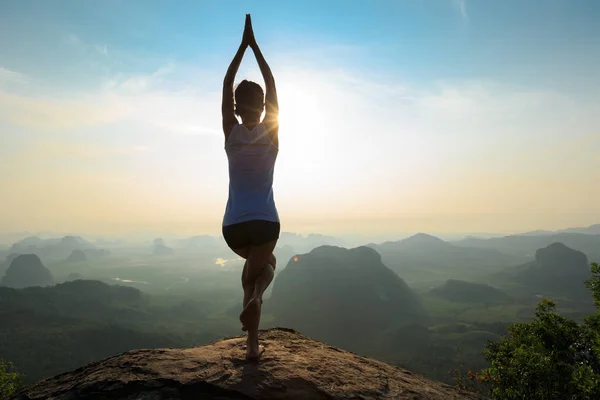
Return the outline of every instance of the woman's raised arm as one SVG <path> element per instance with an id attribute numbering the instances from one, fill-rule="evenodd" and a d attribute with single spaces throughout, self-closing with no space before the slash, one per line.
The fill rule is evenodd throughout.
<path id="1" fill-rule="evenodd" d="M 278 121 L 278 115 L 279 111 L 277 94 L 275 82 L 272 72 L 261 51 L 255 39 L 251 23 L 250 15 L 247 13 L 246 20 L 246 25 L 245 32 L 248 32 L 247 43 L 252 49 L 254 53 L 262 75 L 265 83 L 266 92 L 265 95 L 266 110 L 263 122 L 269 131 L 276 143 L 278 143 L 278 130 L 279 126 Z"/>
<path id="2" fill-rule="evenodd" d="M 242 60 L 245 51 L 248 45 L 246 38 L 246 32 L 244 32 L 242 42 L 231 63 L 228 69 L 223 82 L 222 105 L 222 125 L 225 136 L 227 138 L 233 128 L 238 122 L 234 112 L 234 92 L 233 88 L 236 75 Z"/>

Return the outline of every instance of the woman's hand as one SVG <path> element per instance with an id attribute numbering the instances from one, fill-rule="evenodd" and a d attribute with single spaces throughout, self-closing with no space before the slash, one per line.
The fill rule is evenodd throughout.
<path id="1" fill-rule="evenodd" d="M 243 34 L 242 44 L 251 47 L 253 50 L 257 45 L 252 26 L 251 18 L 250 14 L 246 14 L 245 26 Z"/>

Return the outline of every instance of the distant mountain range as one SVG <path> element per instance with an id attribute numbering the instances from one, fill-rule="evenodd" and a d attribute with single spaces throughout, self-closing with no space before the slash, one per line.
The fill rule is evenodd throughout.
<path id="1" fill-rule="evenodd" d="M 527 232 L 520 234 L 520 236 L 529 236 L 550 235 L 560 233 L 576 233 L 585 234 L 600 235 L 600 224 L 594 224 L 587 227 L 575 227 L 557 230 L 553 231 L 547 230 L 538 230 Z"/>
<path id="2" fill-rule="evenodd" d="M 382 257 L 384 264 L 412 284 L 420 282 L 432 282 L 440 284 L 449 279 L 464 279 L 473 280 L 482 279 L 494 271 L 498 271 L 506 267 L 519 264 L 528 261 L 525 257 L 502 252 L 492 246 L 487 247 L 463 246 L 445 241 L 437 237 L 423 233 L 419 233 L 403 240 L 378 244 L 369 244 L 368 246 L 376 250 Z"/>
<path id="3" fill-rule="evenodd" d="M 459 246 L 483 249 L 493 249 L 504 253 L 522 257 L 534 258 L 537 250 L 550 245 L 554 243 L 559 242 L 571 248 L 585 253 L 591 261 L 595 261 L 600 260 L 600 234 L 589 234 L 566 232 L 538 235 L 514 235 L 496 238 L 480 239 L 482 238 L 467 238 L 452 243 Z"/>

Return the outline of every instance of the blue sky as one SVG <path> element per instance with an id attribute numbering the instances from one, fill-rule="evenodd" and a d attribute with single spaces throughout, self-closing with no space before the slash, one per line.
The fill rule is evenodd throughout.
<path id="1" fill-rule="evenodd" d="M 0 213 L 0 224 L 8 229 L 94 230 L 100 232 L 159 229 L 197 233 L 217 232 L 226 194 L 226 167 L 219 124 L 220 87 L 225 70 L 240 41 L 245 13 L 251 13 L 257 38 L 278 80 L 282 113 L 282 146 L 275 185 L 278 204 L 290 230 L 336 232 L 354 228 L 367 231 L 525 230 L 591 224 L 600 221 L 600 191 L 593 184 L 600 176 L 597 152 L 600 148 L 600 2 L 589 0 L 536 0 L 258 1 L 66 1 L 38 2 L 22 0 L 0 2 L 0 157 L 11 161 L 1 168 L 6 205 Z M 238 78 L 261 79 L 250 53 L 246 56 Z M 81 186 L 81 200 L 73 207 L 64 191 Z M 39 196 L 55 208 L 40 211 Z"/>
<path id="2" fill-rule="evenodd" d="M 121 72 L 144 71 L 153 68 L 146 58 L 159 62 L 204 63 L 208 67 L 219 67 L 231 52 L 231 46 L 238 41 L 244 14 L 250 11 L 265 46 L 291 51 L 324 45 L 356 47 L 357 53 L 339 54 L 339 61 L 351 68 L 382 73 L 392 78 L 401 77 L 423 83 L 440 78 L 492 77 L 539 85 L 553 82 L 564 87 L 572 83 L 584 90 L 583 79 L 598 80 L 594 71 L 600 45 L 600 26 L 596 23 L 600 12 L 600 3 L 592 0 L 479 1 L 433 0 L 379 1 L 310 1 L 296 2 L 266 1 L 230 1 L 226 2 L 184 1 L 174 3 L 166 1 L 68 1 L 40 2 L 23 0 L 2 2 L 0 52 L 5 67 L 29 74 L 52 77 L 57 84 L 69 83 L 72 71 L 81 65 L 80 55 L 61 43 L 71 37 L 113 51 L 121 51 L 144 58 L 144 64 L 128 63 L 114 68 Z M 79 71 L 83 83 L 98 79 L 98 71 Z"/>

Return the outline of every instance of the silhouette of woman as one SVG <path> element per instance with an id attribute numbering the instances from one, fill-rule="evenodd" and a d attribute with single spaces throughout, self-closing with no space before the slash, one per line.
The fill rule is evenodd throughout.
<path id="1" fill-rule="evenodd" d="M 246 260 L 242 273 L 243 309 L 240 315 L 243 330 L 248 332 L 246 358 L 258 361 L 264 349 L 259 345 L 258 334 L 263 294 L 273 279 L 276 262 L 273 252 L 279 237 L 280 225 L 278 213 L 275 205 L 272 185 L 275 164 L 278 153 L 278 101 L 273 75 L 258 46 L 254 36 L 250 15 L 247 13 L 242 42 L 228 69 L 223 83 L 222 106 L 222 121 L 229 172 L 229 195 L 223 220 L 222 230 L 225 241 L 234 252 Z M 243 80 L 235 90 L 235 108 L 233 86 L 236 74 L 247 46 L 253 50 L 266 86 L 266 97 L 259 85 L 251 81 Z M 266 103 L 265 115 L 261 123 L 260 118 Z M 241 118 L 242 124 L 238 121 L 236 115 Z"/>

